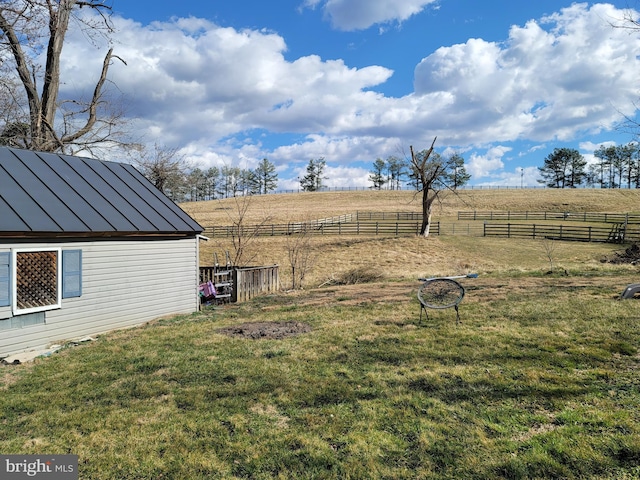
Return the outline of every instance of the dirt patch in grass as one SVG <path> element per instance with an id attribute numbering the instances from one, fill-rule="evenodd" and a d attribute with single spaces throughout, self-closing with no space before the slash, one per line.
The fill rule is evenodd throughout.
<path id="1" fill-rule="evenodd" d="M 311 327 L 305 323 L 292 321 L 290 322 L 250 322 L 219 329 L 218 332 L 229 336 L 253 339 L 279 339 L 304 333 L 311 331 Z"/>
<path id="2" fill-rule="evenodd" d="M 617 252 L 610 256 L 604 259 L 604 262 L 616 264 L 627 264 L 636 265 L 640 264 L 640 247 L 636 242 L 627 248 L 622 252 Z"/>
<path id="3" fill-rule="evenodd" d="M 463 303 L 478 302 L 480 303 L 508 298 L 525 298 L 533 296 L 542 296 L 546 293 L 558 295 L 563 291 L 568 296 L 587 291 L 588 295 L 608 298 L 617 298 L 628 283 L 638 282 L 638 276 L 631 273 L 622 275 L 585 277 L 560 274 L 556 276 L 530 277 L 507 277 L 503 278 L 485 277 L 459 280 L 467 291 Z M 361 305 L 372 303 L 389 303 L 402 302 L 411 297 L 418 306 L 417 291 L 421 284 L 418 280 L 411 282 L 384 282 L 324 287 L 301 291 L 292 291 L 282 294 L 277 306 L 263 306 L 264 310 L 279 308 L 287 304 L 304 306 Z"/>

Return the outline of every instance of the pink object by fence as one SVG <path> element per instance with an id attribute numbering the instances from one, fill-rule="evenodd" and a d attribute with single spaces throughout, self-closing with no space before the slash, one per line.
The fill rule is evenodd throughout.
<path id="1" fill-rule="evenodd" d="M 199 291 L 206 297 L 215 296 L 216 292 L 215 287 L 211 281 L 209 281 L 205 283 L 199 285 Z"/>

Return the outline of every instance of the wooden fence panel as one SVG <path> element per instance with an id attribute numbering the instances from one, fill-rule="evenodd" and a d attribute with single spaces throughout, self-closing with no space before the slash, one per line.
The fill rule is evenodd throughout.
<path id="1" fill-rule="evenodd" d="M 246 301 L 257 296 L 275 292 L 279 289 L 279 265 L 273 265 L 271 266 L 243 267 L 230 267 L 231 271 L 231 302 L 237 302 Z M 204 283 L 208 281 L 217 282 L 216 273 L 221 269 L 213 266 L 200 266 L 199 283 Z"/>
<path id="2" fill-rule="evenodd" d="M 212 238 L 227 238 L 238 235 L 247 236 L 279 236 L 300 234 L 323 235 L 392 235 L 396 236 L 418 234 L 421 226 L 421 220 L 397 220 L 393 221 L 388 220 L 384 221 L 360 221 L 325 223 L 298 223 L 252 226 L 248 226 L 240 230 L 236 227 L 226 226 L 215 226 L 205 227 L 203 235 Z M 439 222 L 433 222 L 431 226 L 431 232 L 437 236 L 439 229 Z"/>
<path id="3" fill-rule="evenodd" d="M 484 227 L 484 236 L 493 236 L 510 238 L 515 237 L 545 238 L 549 239 L 571 241 L 600 242 L 618 243 L 636 241 L 640 240 L 640 228 L 622 228 L 617 224 L 610 227 L 597 226 L 556 225 L 522 224 L 501 223 L 495 224 L 485 222 Z"/>
<path id="4" fill-rule="evenodd" d="M 459 211 L 457 215 L 458 220 L 504 220 L 508 221 L 513 220 L 558 220 L 578 222 L 640 224 L 640 214 L 624 213 L 588 212 L 560 212 L 498 211 Z"/>
<path id="5" fill-rule="evenodd" d="M 279 288 L 279 267 L 277 265 L 262 267 L 248 267 L 234 268 L 233 272 L 234 284 L 234 289 L 232 295 L 232 302 L 238 302 L 247 301 L 257 296 L 276 292 Z"/>

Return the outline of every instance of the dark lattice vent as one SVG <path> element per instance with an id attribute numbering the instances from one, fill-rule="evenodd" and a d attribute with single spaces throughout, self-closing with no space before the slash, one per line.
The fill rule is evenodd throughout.
<path id="1" fill-rule="evenodd" d="M 58 300 L 57 251 L 45 251 L 43 252 L 19 252 L 16 256 L 17 308 L 24 309 L 43 307 L 51 305 L 56 305 Z"/>

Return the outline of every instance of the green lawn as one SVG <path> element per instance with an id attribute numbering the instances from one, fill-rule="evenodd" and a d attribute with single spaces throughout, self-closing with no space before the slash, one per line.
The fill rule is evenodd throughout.
<path id="1" fill-rule="evenodd" d="M 389 301 L 348 288 L 335 291 L 334 300 L 319 306 L 306 300 L 319 292 L 257 299 L 246 304 L 163 320 L 138 329 L 116 332 L 27 365 L 0 367 L 0 453 L 70 453 L 79 455 L 80 479 L 209 479 L 214 478 L 353 479 L 640 478 L 640 356 L 640 307 L 637 300 L 618 301 L 602 283 L 572 284 L 572 279 L 550 278 L 524 294 L 511 288 L 519 282 L 533 280 L 522 276 L 472 283 L 461 306 L 462 323 L 456 326 L 454 310 L 429 311 L 429 321 L 418 324 L 419 310 L 412 285 Z M 311 325 L 311 332 L 278 340 L 257 340 L 221 335 L 219 328 L 250 321 L 297 321 Z M 370 286 L 370 291 L 387 288 L 381 283 Z"/>

